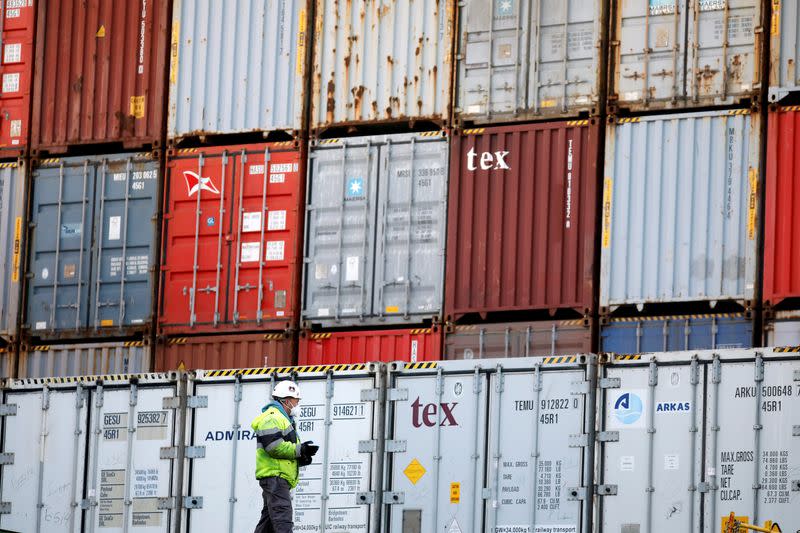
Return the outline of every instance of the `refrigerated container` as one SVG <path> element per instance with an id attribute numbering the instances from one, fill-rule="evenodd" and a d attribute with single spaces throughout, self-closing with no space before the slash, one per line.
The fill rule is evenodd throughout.
<path id="1" fill-rule="evenodd" d="M 305 0 L 248 0 L 232 4 L 207 0 L 175 0 L 173 5 L 169 83 L 168 133 L 170 140 L 206 135 L 281 130 L 297 131 L 303 128 L 303 112 L 309 43 L 310 3 Z"/>
<path id="2" fill-rule="evenodd" d="M 160 341 L 155 361 L 155 371 L 235 368 L 282 367 L 295 365 L 297 357 L 293 335 L 285 333 L 254 333 L 252 334 L 238 334 L 184 337 L 170 337 Z"/>
<path id="3" fill-rule="evenodd" d="M 175 150 L 169 154 L 165 176 L 159 316 L 159 332 L 172 335 L 195 333 L 293 329 L 296 325 L 300 270 L 299 252 L 301 248 L 303 181 L 304 163 L 298 146 L 292 142 Z"/>
<path id="4" fill-rule="evenodd" d="M 32 154 L 62 154 L 75 145 L 113 143 L 120 143 L 126 149 L 158 148 L 163 137 L 165 88 L 168 56 L 169 0 L 142 0 L 138 2 L 63 0 L 58 2 L 38 1 L 31 126 Z"/>
<path id="5" fill-rule="evenodd" d="M 25 161 L 21 159 L 15 162 L 0 163 L 0 249 L 2 256 L 0 263 L 0 337 L 8 342 L 13 342 L 18 336 L 18 322 L 22 292 L 24 260 L 24 246 L 27 229 L 26 211 L 27 203 L 26 181 L 27 177 Z"/>
<path id="6" fill-rule="evenodd" d="M 594 308 L 593 281 L 597 200 L 597 164 L 599 145 L 599 123 L 593 119 L 489 128 L 468 129 L 453 137 L 451 149 L 445 303 L 446 320 L 454 322 L 466 314 L 509 311 L 573 309 L 582 315 L 589 315 Z"/>
<path id="7" fill-rule="evenodd" d="M 795 347 L 800 347 L 800 311 L 777 311 L 772 316 L 764 317 L 764 346 Z"/>
<path id="8" fill-rule="evenodd" d="M 0 92 L 0 152 L 3 156 L 25 155 L 28 143 L 30 118 L 31 96 L 34 56 L 34 34 L 37 8 L 32 0 L 5 1 L 0 8 L 0 45 L 2 45 L 3 55 L 0 65 L 0 77 L 2 81 L 2 92 Z"/>
<path id="9" fill-rule="evenodd" d="M 734 301 L 747 308 L 753 306 L 758 255 L 759 199 L 761 180 L 759 173 L 760 147 L 760 116 L 747 110 L 730 110 L 612 119 L 607 127 L 602 213 L 600 297 L 601 310 L 613 311 L 617 306 L 699 301 Z"/>
<path id="10" fill-rule="evenodd" d="M 445 125 L 450 115 L 453 59 L 454 3 L 406 0 L 386 0 L 379 2 L 364 0 L 315 0 L 314 52 L 312 65 L 311 128 L 317 130 L 336 125 L 404 121 L 430 120 Z"/>
<path id="11" fill-rule="evenodd" d="M 588 0 L 520 0 L 512 2 L 486 2 L 482 0 L 469 0 L 457 4 L 459 28 L 457 51 L 458 66 L 456 116 L 462 122 L 480 124 L 528 119 L 576 116 L 582 112 L 599 114 L 600 95 L 605 81 L 604 39 L 607 3 Z"/>
<path id="12" fill-rule="evenodd" d="M 440 318 L 442 306 L 448 167 L 448 144 L 444 131 L 319 140 L 310 147 L 307 187 L 304 272 L 303 279 L 303 321 L 305 325 L 319 324 L 327 327 L 357 325 L 377 327 L 386 324 L 415 324 Z"/>
<path id="13" fill-rule="evenodd" d="M 40 160 L 32 172 L 27 281 L 27 306 L 24 327 L 31 336 L 43 338 L 84 337 L 100 334 L 122 336 L 150 328 L 153 314 L 152 304 L 155 285 L 155 269 L 160 166 L 151 154 L 116 154 L 112 155 Z"/>
<path id="14" fill-rule="evenodd" d="M 113 374 L 135 374 L 151 372 L 152 367 L 153 352 L 150 345 L 142 341 L 122 341 L 118 342 L 39 345 L 23 344 L 20 350 L 18 368 L 15 377 L 22 379 L 27 378 L 58 378 L 68 376 L 93 376 Z"/>
<path id="15" fill-rule="evenodd" d="M 440 360 L 442 352 L 442 334 L 440 326 L 430 328 L 387 330 L 363 330 L 339 332 L 300 332 L 298 356 L 300 365 L 341 364 L 376 362 L 407 361 L 411 362 Z"/>

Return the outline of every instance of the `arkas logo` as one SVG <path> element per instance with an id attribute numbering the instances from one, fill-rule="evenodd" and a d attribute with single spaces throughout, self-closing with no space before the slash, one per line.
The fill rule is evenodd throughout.
<path id="1" fill-rule="evenodd" d="M 187 186 L 188 192 L 188 196 L 192 196 L 200 190 L 208 191 L 214 194 L 221 194 L 209 177 L 200 177 L 197 173 L 190 171 L 184 171 L 183 173 Z"/>
<path id="2" fill-rule="evenodd" d="M 615 415 L 620 422 L 624 424 L 633 424 L 639 420 L 643 411 L 643 403 L 639 396 L 633 393 L 623 393 L 616 401 L 614 405 Z"/>
<path id="3" fill-rule="evenodd" d="M 434 427 L 437 423 L 441 426 L 459 426 L 453 412 L 458 403 L 442 403 L 437 405 L 436 403 L 422 404 L 419 397 L 412 403 L 412 422 L 414 427 L 418 428 L 424 425 L 428 427 Z M 441 422 L 440 419 L 439 412 L 441 415 Z"/>

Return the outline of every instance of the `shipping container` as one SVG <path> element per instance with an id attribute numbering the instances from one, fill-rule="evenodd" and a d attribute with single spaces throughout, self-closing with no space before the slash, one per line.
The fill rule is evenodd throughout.
<path id="1" fill-rule="evenodd" d="M 771 0 L 770 44 L 769 85 L 768 95 L 771 102 L 776 102 L 800 90 L 800 82 L 796 66 L 800 56 L 800 49 L 798 39 L 798 25 L 800 14 L 797 3 L 789 0 Z"/>
<path id="2" fill-rule="evenodd" d="M 606 59 L 602 56 L 606 2 L 587 0 L 522 0 L 511 2 L 486 2 L 482 0 L 459 2 L 458 71 L 456 113 L 462 122 L 484 123 L 517 121 L 522 119 L 573 116 L 581 112 L 597 113 Z"/>
<path id="3" fill-rule="evenodd" d="M 281 330 L 295 327 L 297 316 L 295 300 L 298 296 L 300 273 L 299 263 L 303 163 L 300 152 L 294 143 L 279 143 L 176 150 L 168 156 L 165 189 L 162 246 L 162 280 L 160 288 L 159 327 L 162 333 L 174 334 L 264 329 Z"/>
<path id="4" fill-rule="evenodd" d="M 278 380 L 290 377 L 293 370 L 303 398 L 296 421 L 297 431 L 302 441 L 311 440 L 321 447 L 310 466 L 301 468 L 299 484 L 293 493 L 294 531 L 355 531 L 379 533 L 381 504 L 380 479 L 382 472 L 384 444 L 381 439 L 383 424 L 382 394 L 383 375 L 375 364 L 289 369 L 253 369 L 241 371 L 224 370 L 200 372 L 191 382 L 190 395 L 207 399 L 208 407 L 189 410 L 187 433 L 188 445 L 202 447 L 205 455 L 189 462 L 187 490 L 189 494 L 203 499 L 201 508 L 189 508 L 184 531 L 195 533 L 250 530 L 258 522 L 262 504 L 261 492 L 254 477 L 256 444 L 249 424 L 270 400 L 272 388 Z"/>
<path id="5" fill-rule="evenodd" d="M 496 128 L 465 130 L 452 140 L 448 224 L 445 309 L 447 321 L 454 321 L 466 314 L 508 311 L 573 309 L 582 315 L 589 315 L 593 308 L 593 280 L 597 199 L 596 162 L 598 158 L 599 124 L 594 119 Z"/>
<path id="6" fill-rule="evenodd" d="M 364 330 L 341 332 L 314 333 L 305 331 L 300 334 L 298 356 L 300 365 L 351 364 L 355 363 L 403 361 L 435 361 L 441 359 L 442 347 L 442 334 L 439 326 L 431 328 L 391 330 Z"/>
<path id="7" fill-rule="evenodd" d="M 759 115 L 745 110 L 726 111 L 642 117 L 612 120 L 607 127 L 602 220 L 600 302 L 601 310 L 612 311 L 619 305 L 676 302 L 731 300 L 751 308 L 755 292 L 760 183 L 759 170 L 760 137 Z"/>
<path id="8" fill-rule="evenodd" d="M 780 311 L 773 314 L 775 316 L 765 317 L 764 322 L 764 346 L 796 347 L 800 347 L 800 311 Z"/>
<path id="9" fill-rule="evenodd" d="M 326 326 L 412 324 L 441 317 L 448 173 L 448 143 L 443 132 L 422 133 L 348 138 L 317 141 L 310 147 L 307 192 L 305 253 L 303 287 L 303 320 L 305 324 L 321 324 Z"/>
<path id="10" fill-rule="evenodd" d="M 112 374 L 148 373 L 152 366 L 152 351 L 150 346 L 142 341 L 125 341 L 119 342 L 43 345 L 21 345 L 18 367 L 15 378 L 42 378 L 72 376 L 94 376 Z"/>
<path id="11" fill-rule="evenodd" d="M 36 17 L 36 9 L 33 0 L 8 0 L 0 8 L 0 46 L 4 52 L 0 64 L 0 78 L 2 78 L 2 92 L 0 92 L 0 153 L 15 155 L 24 155 L 27 147 L 29 130 L 31 99 L 31 81 L 33 73 L 34 53 L 34 32 Z"/>
<path id="12" fill-rule="evenodd" d="M 3 454 L 8 460 L 3 462 L 0 480 L 0 497 L 6 506 L 0 517 L 0 528 L 4 531 L 40 531 L 55 532 L 102 531 L 112 533 L 134 530 L 152 532 L 176 531 L 171 522 L 175 514 L 170 505 L 181 491 L 173 466 L 180 420 L 175 411 L 178 385 L 174 377 L 154 374 L 100 376 L 96 381 L 90 378 L 64 378 L 11 380 L 2 394 Z"/>
<path id="13" fill-rule="evenodd" d="M 203 135 L 278 130 L 300 130 L 303 126 L 303 111 L 307 62 L 309 7 L 305 0 L 247 0 L 233 4 L 208 0 L 174 0 L 173 7 L 171 58 L 169 85 L 168 137 L 176 141 L 183 137 Z"/>
<path id="14" fill-rule="evenodd" d="M 111 0 L 63 0 L 58 2 L 38 1 L 36 52 L 34 67 L 31 130 L 32 153 L 64 153 L 73 145 L 108 143 L 121 143 L 125 149 L 158 148 L 163 135 L 165 92 L 168 56 L 169 0 L 122 2 Z"/>
<path id="15" fill-rule="evenodd" d="M 561 358 L 458 361 L 391 365 L 388 379 L 386 448 L 389 453 L 383 491 L 388 532 L 483 531 L 507 532 L 564 531 L 583 533 L 590 531 L 593 454 L 594 401 L 595 358 L 570 356 Z"/>
<path id="16" fill-rule="evenodd" d="M 591 342 L 592 338 L 590 326 L 582 320 L 544 321 L 453 326 L 445 335 L 443 358 L 449 360 L 521 357 L 533 357 L 584 354 L 592 352 Z"/>
<path id="17" fill-rule="evenodd" d="M 800 175 L 796 167 L 800 160 L 800 106 L 771 108 L 768 119 L 766 194 L 766 205 L 764 219 L 764 248 L 763 299 L 765 306 L 772 307 L 780 304 L 787 300 L 800 298 L 800 226 L 797 221 L 800 214 Z"/>
<path id="18" fill-rule="evenodd" d="M 396 121 L 432 120 L 443 125 L 447 122 L 451 109 L 450 101 L 452 85 L 454 2 L 399 0 L 384 0 L 380 2 L 365 0 L 316 0 L 312 81 L 312 110 L 311 127 L 316 130 L 334 125 Z"/>
<path id="19" fill-rule="evenodd" d="M 152 320 L 152 295 L 155 288 L 155 270 L 159 185 L 159 163 L 148 154 L 116 154 L 114 155 L 40 160 L 31 175 L 32 193 L 30 220 L 30 254 L 27 277 L 27 314 L 24 326 L 33 337 L 48 338 L 69 336 L 84 337 L 101 333 L 118 336 L 149 328 Z"/>
<path id="20" fill-rule="evenodd" d="M 615 0 L 610 39 L 610 105 L 634 111 L 654 109 L 727 105 L 746 100 L 757 101 L 761 85 L 761 59 L 764 36 L 762 21 L 762 2 L 758 0 L 651 0 L 647 2 L 631 2 Z"/>
<path id="21" fill-rule="evenodd" d="M 643 352 L 663 352 L 693 350 L 742 348 L 749 348 L 753 346 L 754 329 L 752 320 L 743 314 L 728 313 L 730 314 L 681 315 L 650 317 L 617 318 L 601 321 L 600 338 L 600 352 L 621 354 L 639 354 Z"/>
<path id="22" fill-rule="evenodd" d="M 778 523 L 784 531 L 797 529 L 798 484 L 796 475 L 800 466 L 800 444 L 794 424 L 800 405 L 800 397 L 797 393 L 800 361 L 796 356 L 767 349 L 676 352 L 621 357 L 604 364 L 601 378 L 598 464 L 597 531 L 646 531 L 657 533 L 678 531 L 723 532 L 731 512 L 743 522 L 762 526 L 768 520 Z"/>
<path id="23" fill-rule="evenodd" d="M 255 333 L 192 337 L 173 337 L 164 339 L 159 343 L 155 366 L 156 371 L 235 368 L 278 367 L 291 366 L 296 365 L 296 351 L 293 337 L 285 333 Z"/>
<path id="24" fill-rule="evenodd" d="M 16 371 L 15 366 L 16 368 L 17 357 L 15 349 L 13 345 L 8 345 L 0 347 L 0 381 L 1 383 L 3 378 L 10 378 L 15 376 Z"/>
<path id="25" fill-rule="evenodd" d="M 24 239 L 27 227 L 26 218 L 26 207 L 27 203 L 26 190 L 27 174 L 25 161 L 21 159 L 17 162 L 0 163 L 0 252 L 3 256 L 0 260 L 0 338 L 9 342 L 16 339 L 19 314 L 22 280 L 22 269 L 24 265 Z"/>

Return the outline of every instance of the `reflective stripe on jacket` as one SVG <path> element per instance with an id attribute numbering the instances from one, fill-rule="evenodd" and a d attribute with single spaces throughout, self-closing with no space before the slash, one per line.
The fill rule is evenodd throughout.
<path id="1" fill-rule="evenodd" d="M 261 479 L 267 477 L 280 477 L 286 480 L 292 489 L 297 485 L 299 468 L 297 460 L 301 451 L 301 442 L 294 425 L 294 420 L 288 416 L 282 406 L 276 402 L 272 402 L 263 409 L 262 413 L 253 420 L 251 426 L 255 433 L 257 442 L 256 459 L 256 478 Z"/>

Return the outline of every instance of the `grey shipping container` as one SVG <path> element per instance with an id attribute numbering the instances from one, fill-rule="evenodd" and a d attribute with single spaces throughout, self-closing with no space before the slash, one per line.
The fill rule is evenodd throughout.
<path id="1" fill-rule="evenodd" d="M 16 378 L 41 378 L 71 376 L 91 376 L 113 374 L 147 373 L 152 369 L 152 352 L 150 346 L 141 341 L 48 345 L 25 345 L 21 347 Z"/>
<path id="2" fill-rule="evenodd" d="M 800 42 L 798 36 L 800 25 L 800 6 L 792 0 L 771 0 L 770 46 L 769 85 L 768 95 L 770 101 L 777 102 L 794 92 L 800 91 L 800 73 L 797 68 L 797 64 L 800 59 Z"/>
<path id="3" fill-rule="evenodd" d="M 0 163 L 0 252 L 3 256 L 0 260 L 0 338 L 10 342 L 16 338 L 21 292 L 22 269 L 24 264 L 23 247 L 25 234 L 26 184 L 26 166 L 23 159 L 17 162 Z"/>
<path id="4" fill-rule="evenodd" d="M 302 317 L 305 323 L 331 325 L 378 325 L 386 323 L 412 324 L 441 316 L 442 306 L 448 164 L 448 144 L 443 132 L 349 138 L 318 141 L 310 147 L 308 171 Z"/>
<path id="5" fill-rule="evenodd" d="M 490 359 L 479 361 L 451 361 L 436 363 L 394 363 L 389 367 L 387 403 L 387 474 L 384 481 L 387 532 L 411 531 L 518 532 L 568 531 L 578 533 L 589 531 L 593 466 L 593 447 L 586 445 L 594 428 L 594 390 L 590 385 L 596 376 L 596 357 L 573 356 L 565 358 L 525 359 Z"/>
<path id="6" fill-rule="evenodd" d="M 13 345 L 9 345 L 0 347 L 0 382 L 4 378 L 14 377 L 17 357 L 15 349 Z"/>
<path id="7" fill-rule="evenodd" d="M 2 394 L 3 455 L 9 460 L 3 462 L 0 480 L 0 498 L 4 503 L 4 513 L 0 513 L 0 530 L 53 532 L 102 531 L 111 533 L 135 530 L 153 532 L 177 531 L 170 522 L 176 515 L 168 505 L 182 489 L 175 478 L 171 453 L 175 448 L 178 428 L 182 422 L 169 400 L 178 396 L 178 383 L 172 375 L 102 375 L 101 380 L 66 378 L 11 380 Z"/>
<path id="8" fill-rule="evenodd" d="M 425 119 L 444 123 L 449 119 L 452 83 L 454 2 L 401 0 L 383 0 L 379 2 L 364 0 L 316 0 L 312 79 L 312 109 L 311 128 L 316 129 L 343 124 Z"/>
<path id="9" fill-rule="evenodd" d="M 603 365 L 600 424 L 597 531 L 647 531 L 653 533 L 692 531 L 707 533 L 723 530 L 732 511 L 743 522 L 760 525 L 769 520 L 779 523 L 784 531 L 797 529 L 797 506 L 800 501 L 797 473 L 800 468 L 800 440 L 797 436 L 796 415 L 800 409 L 800 362 L 794 354 L 768 349 L 645 354 L 640 357 L 622 356 Z"/>
<path id="10" fill-rule="evenodd" d="M 763 45 L 762 4 L 761 0 L 651 0 L 647 2 L 631 2 L 616 0 L 612 27 L 609 104 L 633 110 L 730 104 L 745 99 L 756 99 L 761 86 L 761 52 Z"/>
<path id="11" fill-rule="evenodd" d="M 172 36 L 169 95 L 168 136 L 175 139 L 187 136 L 279 130 L 301 130 L 302 124 L 309 36 L 308 29 L 310 11 L 305 0 L 248 0 L 232 3 L 209 0 L 175 0 L 173 7 Z"/>
<path id="12" fill-rule="evenodd" d="M 482 123 L 518 120 L 528 118 L 570 116 L 583 111 L 597 113 L 605 63 L 602 57 L 606 3 L 589 0 L 517 0 L 501 2 L 487 2 L 483 0 L 470 0 L 459 3 L 458 70 L 456 115 L 463 121 Z"/>
<path id="13" fill-rule="evenodd" d="M 691 301 L 734 300 L 747 307 L 753 304 L 757 257 L 760 131 L 758 115 L 745 110 L 655 116 L 617 120 L 610 123 L 607 130 L 602 219 L 600 305 L 608 311 L 619 305 Z"/>
<path id="14" fill-rule="evenodd" d="M 118 154 L 109 156 L 77 157 L 42 160 L 32 175 L 32 202 L 31 213 L 26 327 L 33 336 L 44 338 L 70 335 L 81 336 L 90 331 L 118 335 L 149 327 L 152 315 L 152 295 L 154 287 L 159 164 L 147 154 Z"/>
<path id="15" fill-rule="evenodd" d="M 764 323 L 764 346 L 785 346 L 800 347 L 800 311 L 777 311 L 773 316 L 765 318 Z"/>

